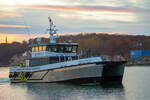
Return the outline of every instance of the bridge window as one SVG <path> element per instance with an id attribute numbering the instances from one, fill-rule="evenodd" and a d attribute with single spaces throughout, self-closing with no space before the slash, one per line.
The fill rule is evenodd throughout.
<path id="1" fill-rule="evenodd" d="M 43 51 L 46 51 L 46 46 L 43 46 Z"/>
<path id="2" fill-rule="evenodd" d="M 39 50 L 39 48 L 37 47 L 35 47 L 35 52 L 38 52 Z"/>
<path id="3" fill-rule="evenodd" d="M 48 46 L 47 51 L 52 52 L 51 48 L 49 47 Z"/>
<path id="4" fill-rule="evenodd" d="M 51 48 L 52 52 L 57 52 L 57 48 L 58 47 L 54 46 Z"/>
<path id="5" fill-rule="evenodd" d="M 64 46 L 59 46 L 58 51 L 59 52 L 64 52 Z"/>
<path id="6" fill-rule="evenodd" d="M 72 52 L 75 53 L 77 52 L 77 46 L 73 46 L 72 48 Z"/>
<path id="7" fill-rule="evenodd" d="M 32 47 L 32 52 L 35 52 L 35 47 Z"/>
<path id="8" fill-rule="evenodd" d="M 65 46 L 65 52 L 72 52 L 72 46 Z"/>
<path id="9" fill-rule="evenodd" d="M 37 52 L 42 51 L 46 51 L 46 46 L 34 46 L 36 47 L 32 47 L 32 52 Z"/>
<path id="10" fill-rule="evenodd" d="M 39 51 L 43 51 L 43 50 L 42 46 L 39 46 Z"/>
<path id="11" fill-rule="evenodd" d="M 39 51 L 46 51 L 46 46 L 39 46 Z"/>
<path id="12" fill-rule="evenodd" d="M 46 49 L 50 52 L 57 52 L 57 46 L 50 46 Z"/>
<path id="13" fill-rule="evenodd" d="M 66 53 L 64 52 L 69 53 L 76 53 L 77 51 L 77 45 L 49 45 L 46 49 L 46 45 L 44 48 L 47 50 L 45 51 L 53 52 L 57 52 Z"/>

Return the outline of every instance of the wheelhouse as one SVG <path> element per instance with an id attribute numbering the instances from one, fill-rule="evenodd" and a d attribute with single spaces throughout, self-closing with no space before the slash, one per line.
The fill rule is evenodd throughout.
<path id="1" fill-rule="evenodd" d="M 30 65 L 31 67 L 43 65 L 50 64 L 54 63 L 67 61 L 69 60 L 73 60 L 78 58 L 77 54 L 78 44 L 76 43 L 50 43 L 46 44 L 35 44 L 31 46 L 32 50 L 32 57 L 30 59 Z"/>

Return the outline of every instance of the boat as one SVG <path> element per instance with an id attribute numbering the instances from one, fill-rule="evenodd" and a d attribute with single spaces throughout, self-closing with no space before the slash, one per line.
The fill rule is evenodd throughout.
<path id="1" fill-rule="evenodd" d="M 78 47 L 78 43 L 72 43 L 72 41 L 70 41 L 62 43 L 58 43 L 56 42 L 56 38 L 58 38 L 56 26 L 53 23 L 52 19 L 49 16 L 49 21 L 50 25 L 49 29 L 50 41 L 49 43 L 41 43 L 41 42 L 40 38 L 37 39 L 37 43 L 31 45 L 31 51 L 28 51 L 23 54 L 26 59 L 26 63 L 24 67 L 11 67 L 9 71 L 9 76 L 11 84 L 12 83 L 32 82 L 33 83 L 41 82 L 42 83 L 46 82 L 50 83 L 57 82 L 69 82 L 77 84 L 92 83 L 100 83 L 112 81 L 118 82 L 122 82 L 123 75 L 126 62 L 125 60 L 114 61 L 110 61 L 104 60 L 101 56 L 95 57 L 81 58 L 77 53 Z"/>

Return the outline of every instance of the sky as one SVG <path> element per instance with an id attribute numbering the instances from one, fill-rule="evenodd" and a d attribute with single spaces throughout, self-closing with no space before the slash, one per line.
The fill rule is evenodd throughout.
<path id="1" fill-rule="evenodd" d="M 92 32 L 116 34 L 142 35 L 150 35 L 150 0 L 0 0 L 0 43 L 5 42 L 6 35 L 7 37 L 9 42 L 26 40 L 30 38 L 37 37 L 41 36 L 48 37 L 46 30 L 47 29 L 49 25 L 48 18 L 50 16 L 59 31 L 57 32 L 60 34 L 71 34 L 69 33 L 75 34 L 81 32 Z"/>

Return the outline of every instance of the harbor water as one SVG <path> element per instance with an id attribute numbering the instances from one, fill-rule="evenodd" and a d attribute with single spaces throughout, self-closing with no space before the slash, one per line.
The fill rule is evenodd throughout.
<path id="1" fill-rule="evenodd" d="M 137 66 L 133 66 L 135 67 L 127 67 L 126 66 L 122 84 L 107 84 L 101 85 L 97 84 L 79 85 L 68 84 L 62 83 L 16 83 L 11 84 L 8 77 L 9 68 L 7 67 L 1 67 L 0 70 L 0 100 L 149 100 L 150 98 L 150 66 L 141 66 L 143 67 Z"/>

